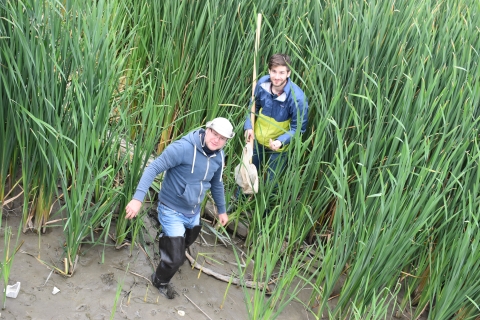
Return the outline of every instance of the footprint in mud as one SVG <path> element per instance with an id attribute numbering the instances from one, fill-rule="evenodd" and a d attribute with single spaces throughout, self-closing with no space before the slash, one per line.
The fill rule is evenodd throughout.
<path id="1" fill-rule="evenodd" d="M 100 275 L 102 283 L 106 284 L 104 285 L 109 285 L 109 286 L 113 284 L 114 282 L 114 273 L 108 273 Z"/>
<path id="2" fill-rule="evenodd" d="M 118 265 L 118 266 L 122 267 L 122 268 L 127 266 L 129 264 L 129 260 L 124 258 L 118 258 L 113 260 L 113 263 Z"/>
<path id="3" fill-rule="evenodd" d="M 83 258 L 79 260 L 80 265 L 84 266 L 85 267 L 89 265 L 90 265 L 91 259 L 89 258 Z"/>
<path id="4" fill-rule="evenodd" d="M 36 295 L 29 293 L 23 292 L 23 290 L 21 290 L 22 294 L 22 301 L 26 299 L 28 301 L 26 301 L 22 303 L 26 306 L 31 306 L 37 299 Z"/>
<path id="5" fill-rule="evenodd" d="M 76 311 L 80 312 L 84 312 L 88 310 L 89 310 L 89 306 L 85 304 L 81 304 L 83 305 L 80 305 L 76 307 Z"/>

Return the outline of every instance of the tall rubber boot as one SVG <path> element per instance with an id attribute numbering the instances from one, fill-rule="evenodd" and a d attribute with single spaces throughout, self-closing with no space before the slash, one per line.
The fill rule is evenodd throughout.
<path id="1" fill-rule="evenodd" d="M 160 293 L 166 295 L 168 299 L 173 299 L 175 293 L 170 290 L 169 282 L 174 275 L 183 263 L 185 258 L 185 240 L 184 236 L 173 237 L 169 237 L 162 234 L 159 240 L 159 248 L 161 260 L 155 272 L 152 276 L 152 284 L 159 289 Z"/>
<path id="2" fill-rule="evenodd" d="M 198 225 L 194 227 L 190 229 L 191 228 L 186 228 L 185 235 L 185 247 L 186 249 L 195 242 L 196 239 L 201 231 L 202 227 L 202 225 Z"/>

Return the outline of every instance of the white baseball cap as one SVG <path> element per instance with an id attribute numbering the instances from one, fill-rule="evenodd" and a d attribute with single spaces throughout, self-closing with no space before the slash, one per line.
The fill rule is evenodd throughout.
<path id="1" fill-rule="evenodd" d="M 210 128 L 214 130 L 221 135 L 227 138 L 233 138 L 235 134 L 233 131 L 233 127 L 229 120 L 225 118 L 221 117 L 218 117 L 206 123 L 206 128 Z"/>

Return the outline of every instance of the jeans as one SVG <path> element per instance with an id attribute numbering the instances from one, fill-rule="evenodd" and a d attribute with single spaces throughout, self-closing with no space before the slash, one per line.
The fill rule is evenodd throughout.
<path id="1" fill-rule="evenodd" d="M 159 221 L 162 226 L 162 232 L 166 235 L 164 236 L 172 237 L 185 236 L 185 228 L 191 229 L 196 226 L 200 225 L 200 212 L 192 217 L 187 217 L 181 213 L 170 208 L 161 203 L 160 202 L 157 208 L 158 216 Z"/>

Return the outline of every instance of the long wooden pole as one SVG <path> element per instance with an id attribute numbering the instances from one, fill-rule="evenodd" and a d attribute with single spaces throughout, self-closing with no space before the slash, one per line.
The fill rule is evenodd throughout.
<path id="1" fill-rule="evenodd" d="M 254 94 L 257 81 L 256 80 L 257 76 L 256 69 L 256 59 L 259 48 L 261 24 L 262 16 L 260 12 L 257 16 L 256 36 L 255 37 L 254 58 L 253 73 L 252 96 L 252 101 L 250 117 L 251 121 L 252 129 L 254 132 L 255 116 L 255 98 Z M 249 142 L 253 151 L 254 143 L 254 138 L 249 140 Z M 255 137 L 255 132 L 253 136 L 254 137 Z"/>

